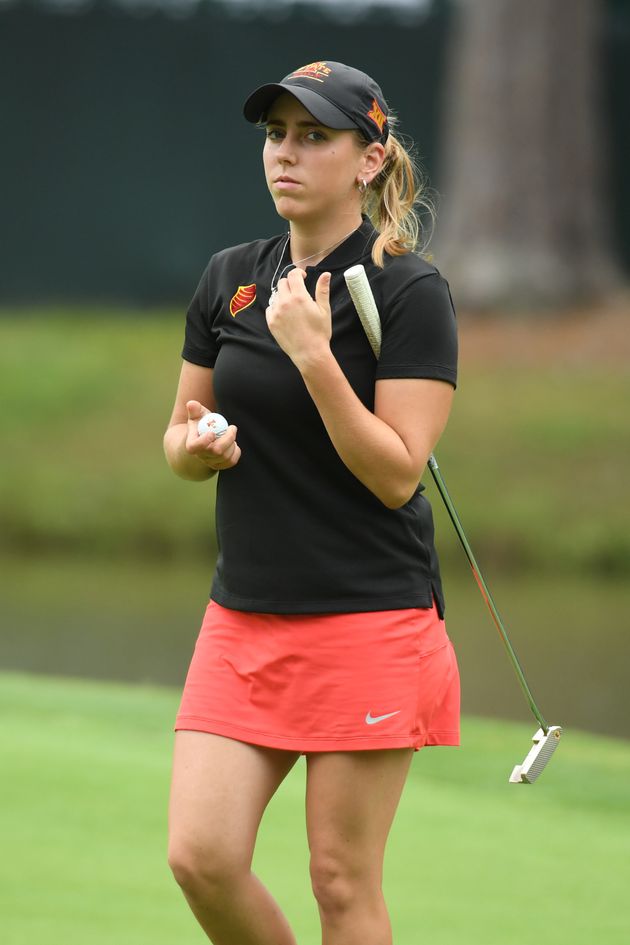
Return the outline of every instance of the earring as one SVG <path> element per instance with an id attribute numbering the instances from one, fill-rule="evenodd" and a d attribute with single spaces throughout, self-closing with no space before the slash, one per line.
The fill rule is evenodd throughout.
<path id="1" fill-rule="evenodd" d="M 358 183 L 358 187 L 361 194 L 365 194 L 367 190 L 368 185 L 365 179 L 361 179 Z"/>

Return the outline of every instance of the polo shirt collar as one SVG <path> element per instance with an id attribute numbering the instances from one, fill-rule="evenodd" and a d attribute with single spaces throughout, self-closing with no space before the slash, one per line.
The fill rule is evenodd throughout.
<path id="1" fill-rule="evenodd" d="M 325 272 L 346 269 L 368 254 L 376 237 L 376 231 L 368 217 L 363 215 L 362 224 L 335 249 L 315 266 L 305 266 L 306 271 Z M 283 252 L 287 240 L 283 238 L 281 252 Z"/>
<path id="2" fill-rule="evenodd" d="M 360 259 L 367 254 L 376 236 L 376 231 L 368 217 L 364 216 L 361 226 L 356 230 L 339 246 L 312 268 L 319 272 L 330 271 L 345 269 L 354 264 Z"/>

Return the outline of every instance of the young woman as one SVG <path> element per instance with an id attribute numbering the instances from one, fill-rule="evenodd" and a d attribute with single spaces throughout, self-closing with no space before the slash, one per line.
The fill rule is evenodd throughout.
<path id="1" fill-rule="evenodd" d="M 302 753 L 307 758 L 306 825 L 311 856 L 311 878 L 325 945 L 388 945 L 392 933 L 381 889 L 384 848 L 414 750 L 426 745 L 457 745 L 459 738 L 459 675 L 443 619 L 444 608 L 430 510 L 419 483 L 428 458 L 446 425 L 456 381 L 457 346 L 454 314 L 447 283 L 416 251 L 416 182 L 410 158 L 391 132 L 392 119 L 380 88 L 367 74 L 331 61 L 312 63 L 252 93 L 244 107 L 245 118 L 265 129 L 263 160 L 267 184 L 279 215 L 290 224 L 287 234 L 226 249 L 211 258 L 188 310 L 181 379 L 164 446 L 170 467 L 185 480 L 205 480 L 219 472 L 216 514 L 219 556 L 207 609 L 186 682 L 177 721 L 170 815 L 170 865 L 199 923 L 214 945 L 295 945 L 295 938 L 273 898 L 250 870 L 256 835 L 266 805 Z M 344 284 L 343 271 L 359 262 L 365 264 L 382 318 L 382 351 L 377 364 Z M 223 436 L 196 432 L 199 418 L 216 409 L 232 422 Z"/>

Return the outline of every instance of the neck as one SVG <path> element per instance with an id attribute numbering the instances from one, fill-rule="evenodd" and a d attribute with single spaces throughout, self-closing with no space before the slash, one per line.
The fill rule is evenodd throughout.
<path id="1" fill-rule="evenodd" d="M 361 226 L 362 220 L 360 212 L 356 214 L 344 216 L 333 224 L 329 221 L 307 224 L 303 222 L 291 222 L 290 256 L 294 264 L 298 264 L 300 260 L 308 259 L 307 266 L 315 266 L 357 229 Z"/>

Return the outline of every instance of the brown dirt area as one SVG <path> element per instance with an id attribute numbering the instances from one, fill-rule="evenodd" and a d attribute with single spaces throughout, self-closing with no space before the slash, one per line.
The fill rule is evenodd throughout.
<path id="1" fill-rule="evenodd" d="M 630 291 L 595 305 L 551 313 L 493 314 L 478 314 L 458 312 L 461 361 L 470 364 L 499 360 L 506 364 L 533 365 L 560 363 L 577 367 L 596 364 L 627 368 L 630 375 Z"/>

